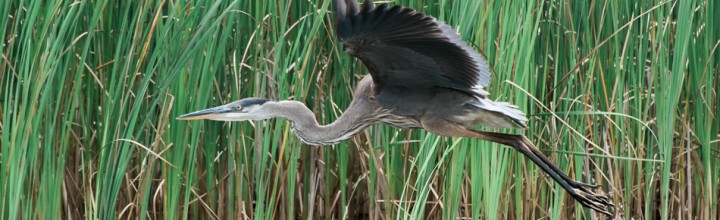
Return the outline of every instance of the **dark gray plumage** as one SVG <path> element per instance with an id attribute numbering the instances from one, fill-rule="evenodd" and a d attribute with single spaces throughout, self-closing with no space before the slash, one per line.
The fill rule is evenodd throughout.
<path id="1" fill-rule="evenodd" d="M 490 69 L 484 57 L 465 44 L 449 26 L 431 17 L 407 8 L 382 4 L 375 7 L 371 0 L 366 0 L 361 8 L 354 0 L 334 0 L 336 19 L 336 32 L 344 50 L 349 54 L 360 59 L 369 69 L 370 75 L 365 77 L 357 84 L 353 100 L 347 110 L 332 124 L 320 125 L 312 112 L 302 103 L 295 101 L 276 101 L 254 98 L 244 99 L 224 105 L 187 114 L 177 118 L 183 120 L 204 119 L 230 121 L 260 120 L 278 117 L 292 121 L 292 130 L 302 142 L 312 145 L 325 145 L 344 141 L 373 123 L 384 123 L 401 128 L 422 128 L 437 135 L 483 139 L 513 147 L 535 163 L 572 196 L 583 205 L 610 216 L 613 206 L 608 197 L 589 191 L 597 186 L 575 181 L 565 174 L 546 157 L 523 135 L 497 133 L 475 130 L 476 125 L 492 128 L 526 128 L 527 117 L 517 107 L 509 103 L 492 101 L 488 98 L 490 94 L 483 89 L 490 83 Z"/>

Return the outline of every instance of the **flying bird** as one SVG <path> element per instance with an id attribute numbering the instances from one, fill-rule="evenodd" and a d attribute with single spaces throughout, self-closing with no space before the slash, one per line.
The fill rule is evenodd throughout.
<path id="1" fill-rule="evenodd" d="M 371 73 L 360 80 L 356 87 L 353 99 L 347 110 L 332 124 L 320 125 L 312 111 L 300 102 L 287 100 L 276 101 L 259 98 L 246 98 L 224 105 L 182 115 L 177 119 L 184 120 L 206 119 L 224 121 L 262 120 L 279 117 L 290 121 L 292 130 L 303 143 L 310 145 L 329 145 L 348 139 L 372 124 L 383 123 L 406 129 L 421 128 L 439 136 L 477 138 L 509 146 L 523 154 L 537 165 L 582 205 L 602 213 L 609 215 L 614 207 L 607 196 L 590 191 L 599 186 L 576 181 L 564 173 L 545 156 L 524 135 L 499 133 L 476 130 L 477 124 L 489 128 L 508 128 L 525 129 L 527 120 L 523 112 L 510 103 L 490 100 L 485 89 L 490 83 L 491 71 L 484 57 L 462 41 L 454 29 L 432 17 L 408 8 L 383 4 L 375 6 L 371 0 L 366 0 L 361 7 L 355 0 L 334 0 L 335 16 L 335 31 L 344 51 L 362 61 Z"/>

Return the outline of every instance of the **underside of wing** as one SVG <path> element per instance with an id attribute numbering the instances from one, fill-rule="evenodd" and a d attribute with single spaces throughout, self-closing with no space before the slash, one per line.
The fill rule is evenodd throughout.
<path id="1" fill-rule="evenodd" d="M 354 0 L 335 0 L 336 18 L 336 32 L 345 52 L 358 58 L 368 67 L 375 83 L 381 87 L 391 86 L 405 88 L 418 88 L 441 87 L 457 90 L 480 96 L 487 95 L 483 88 L 490 83 L 490 70 L 484 57 L 463 42 L 452 28 L 434 18 L 415 11 L 411 9 L 398 6 L 390 7 L 386 4 L 381 4 L 374 8 L 372 1 L 366 0 L 361 9 Z"/>

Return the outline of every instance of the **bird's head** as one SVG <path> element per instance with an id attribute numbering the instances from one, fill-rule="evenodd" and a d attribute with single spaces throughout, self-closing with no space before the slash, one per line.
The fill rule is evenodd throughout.
<path id="1" fill-rule="evenodd" d="M 175 119 L 182 120 L 195 120 L 206 119 L 220 121 L 236 121 L 259 120 L 268 119 L 273 116 L 268 112 L 263 110 L 265 104 L 271 102 L 270 100 L 259 98 L 246 98 L 231 103 L 219 106 L 197 111 L 179 116 Z"/>

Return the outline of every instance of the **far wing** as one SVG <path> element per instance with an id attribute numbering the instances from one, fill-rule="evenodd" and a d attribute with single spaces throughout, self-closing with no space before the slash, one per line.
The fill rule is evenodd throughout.
<path id="1" fill-rule="evenodd" d="M 372 0 L 366 0 L 360 10 L 355 0 L 334 0 L 336 12 L 336 30 L 338 37 L 346 52 L 358 58 L 368 67 L 375 83 L 380 87 L 389 86 L 408 88 L 422 88 L 438 86 L 459 90 L 480 96 L 487 95 L 483 88 L 490 83 L 490 70 L 484 57 L 463 42 L 452 28 L 434 18 L 415 11 L 411 9 L 398 6 L 390 7 L 385 3 L 374 8 Z"/>

